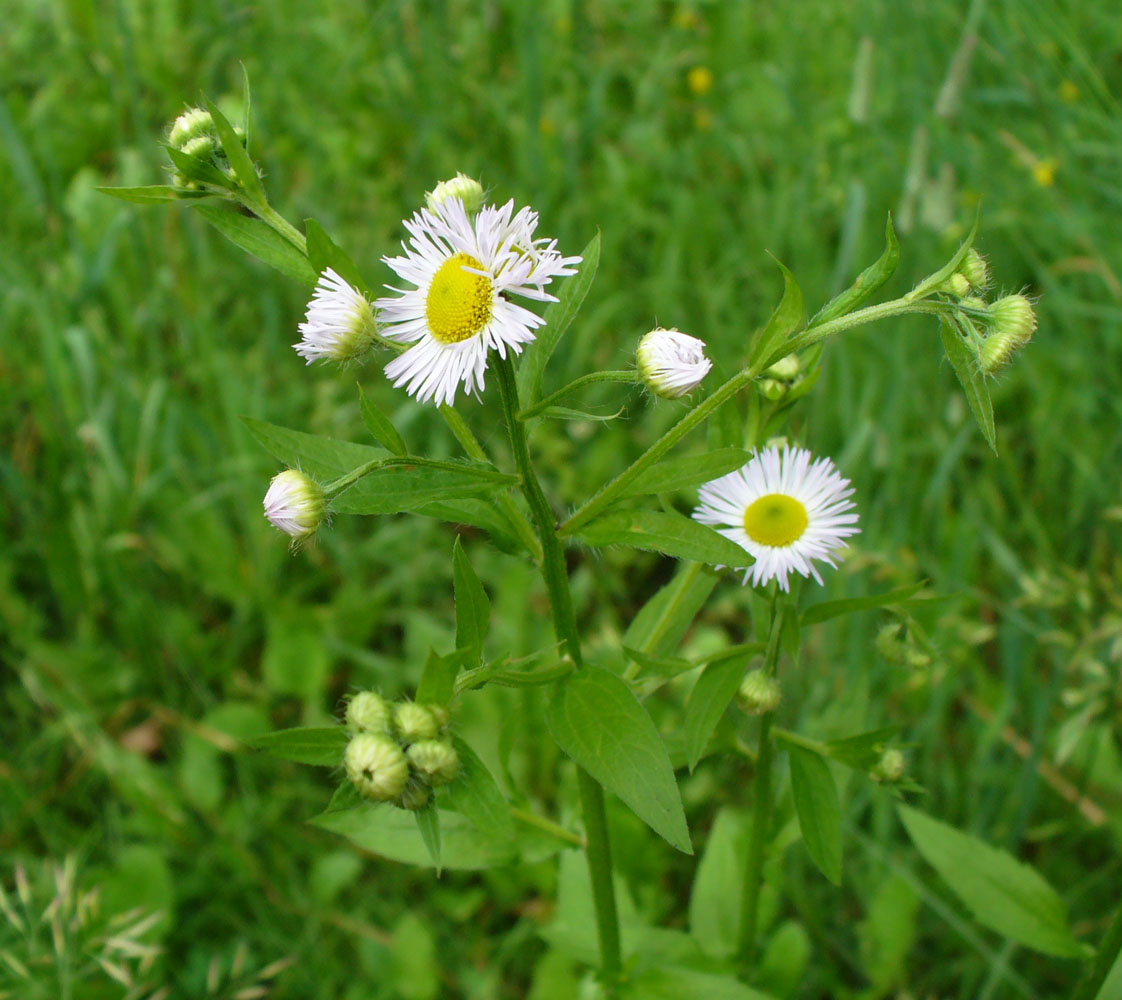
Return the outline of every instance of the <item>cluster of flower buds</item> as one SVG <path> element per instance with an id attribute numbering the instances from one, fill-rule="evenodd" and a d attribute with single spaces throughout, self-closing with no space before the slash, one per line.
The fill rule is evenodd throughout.
<path id="1" fill-rule="evenodd" d="M 233 182 L 235 176 L 223 149 L 211 113 L 205 109 L 193 107 L 178 116 L 172 124 L 168 134 L 168 146 L 193 159 L 213 165 Z M 177 169 L 173 174 L 172 181 L 175 186 L 185 190 L 200 190 L 200 184 Z M 235 124 L 234 131 L 244 145 L 246 141 L 244 129 Z"/>
<path id="2" fill-rule="evenodd" d="M 904 666 L 916 671 L 924 670 L 931 665 L 932 659 L 930 655 L 916 644 L 910 633 L 905 631 L 902 622 L 894 621 L 882 626 L 878 633 L 875 644 L 878 652 L 885 661 L 896 666 Z"/>
<path id="3" fill-rule="evenodd" d="M 393 803 L 401 808 L 415 811 L 424 808 L 430 801 L 432 789 L 450 783 L 459 774 L 459 757 L 448 734 L 449 714 L 445 706 L 420 704 L 408 701 L 389 703 L 374 691 L 364 691 L 353 696 L 347 704 L 345 722 L 352 735 L 344 754 L 344 766 L 348 777 L 363 798 Z"/>
<path id="4" fill-rule="evenodd" d="M 797 383 L 802 381 L 803 377 L 801 362 L 797 354 L 790 354 L 776 362 L 767 369 L 757 383 L 758 388 L 762 395 L 769 400 L 776 402 L 784 398 Z"/>
<path id="5" fill-rule="evenodd" d="M 1031 302 L 1025 295 L 1017 294 L 1004 296 L 989 304 L 982 297 L 989 284 L 989 271 L 984 259 L 973 247 L 967 253 L 957 271 L 946 280 L 939 290 L 957 300 L 967 322 L 976 335 L 972 344 L 979 370 L 986 375 L 994 375 L 1008 364 L 1017 352 L 1031 340 L 1037 325 L 1036 315 Z"/>
<path id="6" fill-rule="evenodd" d="M 740 686 L 737 696 L 738 704 L 748 715 L 761 715 L 776 711 L 781 701 L 781 691 L 778 680 L 761 669 L 753 669 L 746 674 Z"/>
<path id="7" fill-rule="evenodd" d="M 679 398 L 690 393 L 699 386 L 712 367 L 704 352 L 705 345 L 703 341 L 673 329 L 656 328 L 642 337 L 636 351 L 636 365 L 641 379 L 648 389 L 657 396 L 668 399 Z"/>
<path id="8" fill-rule="evenodd" d="M 322 487 L 312 479 L 298 470 L 286 469 L 273 478 L 263 502 L 265 516 L 275 527 L 291 536 L 293 548 L 298 548 L 314 535 L 326 516 L 326 501 Z"/>

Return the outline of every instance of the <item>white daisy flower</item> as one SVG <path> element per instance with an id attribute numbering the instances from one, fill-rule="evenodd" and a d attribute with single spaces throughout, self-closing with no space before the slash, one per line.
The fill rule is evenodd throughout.
<path id="1" fill-rule="evenodd" d="M 367 353 L 377 338 L 377 327 L 373 308 L 364 296 L 331 268 L 326 268 L 320 276 L 306 312 L 306 321 L 300 324 L 301 341 L 292 347 L 310 364 L 315 360 L 324 359 L 345 362 L 357 360 Z"/>
<path id="2" fill-rule="evenodd" d="M 642 380 L 653 393 L 663 398 L 678 398 L 692 392 L 702 381 L 713 365 L 704 355 L 704 341 L 673 329 L 656 328 L 643 336 L 636 351 L 636 364 Z"/>
<path id="3" fill-rule="evenodd" d="M 322 488 L 313 480 L 298 470 L 288 469 L 275 476 L 271 482 L 263 502 L 265 516 L 274 526 L 292 537 L 294 547 L 298 547 L 315 533 L 326 515 L 326 505 Z"/>
<path id="4" fill-rule="evenodd" d="M 383 259 L 403 279 L 415 287 L 407 291 L 388 286 L 399 295 L 376 301 L 385 337 L 415 345 L 385 366 L 386 376 L 423 402 L 452 403 L 460 383 L 469 394 L 483 388 L 488 350 L 494 348 L 505 359 L 507 349 L 519 354 L 524 344 L 534 340 L 534 330 L 544 322 L 541 317 L 509 299 L 510 294 L 541 301 L 557 301 L 543 289 L 555 277 L 572 275 L 580 257 L 562 257 L 554 240 L 532 237 L 539 217 L 527 207 L 514 214 L 512 201 L 501 207 L 485 205 L 471 218 L 458 197 L 447 197 L 436 212 L 422 210 L 404 224 L 410 235 L 404 256 Z"/>
<path id="5" fill-rule="evenodd" d="M 848 498 L 854 493 L 847 479 L 842 478 L 829 458 L 814 459 L 806 449 L 770 447 L 758 453 L 743 467 L 702 486 L 693 517 L 743 547 L 756 561 L 745 571 L 744 582 L 759 585 L 777 577 L 781 590 L 788 591 L 788 574 L 793 571 L 822 582 L 813 560 L 820 559 L 835 567 L 834 554 L 845 546 L 844 538 L 859 532 L 854 505 Z"/>

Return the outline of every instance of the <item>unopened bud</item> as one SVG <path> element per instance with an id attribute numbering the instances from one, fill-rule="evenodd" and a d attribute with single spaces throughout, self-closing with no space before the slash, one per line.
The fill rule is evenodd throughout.
<path id="1" fill-rule="evenodd" d="M 940 290 L 959 298 L 968 295 L 971 290 L 971 285 L 968 279 L 960 272 L 956 272 L 946 279 L 940 287 Z"/>
<path id="2" fill-rule="evenodd" d="M 391 718 L 390 707 L 382 697 L 373 691 L 363 691 L 354 695 L 347 704 L 345 720 L 348 728 L 353 732 L 364 732 L 378 734 L 389 734 L 391 727 Z"/>
<path id="3" fill-rule="evenodd" d="M 199 137 L 214 135 L 214 125 L 212 117 L 208 111 L 200 108 L 191 108 L 177 117 L 171 127 L 168 137 L 168 144 L 178 149 L 183 150 L 186 143 Z"/>
<path id="4" fill-rule="evenodd" d="M 314 534 L 326 516 L 326 504 L 322 488 L 313 480 L 298 470 L 288 469 L 278 474 L 271 482 L 263 502 L 265 516 L 273 525 L 293 538 L 293 545 L 298 546 Z"/>
<path id="5" fill-rule="evenodd" d="M 745 675 L 738 692 L 738 702 L 743 710 L 750 715 L 762 715 L 777 710 L 781 701 L 781 691 L 778 681 L 763 670 L 755 669 Z"/>
<path id="6" fill-rule="evenodd" d="M 426 204 L 430 211 L 439 214 L 444 203 L 449 199 L 454 198 L 460 201 L 469 217 L 474 216 L 482 207 L 484 192 L 480 182 L 461 173 L 457 173 L 456 177 L 439 183 L 431 192 L 426 192 Z"/>
<path id="7" fill-rule="evenodd" d="M 417 811 L 424 808 L 429 802 L 431 795 L 431 787 L 417 776 L 413 774 L 405 784 L 396 802 L 401 808 L 412 811 Z"/>
<path id="8" fill-rule="evenodd" d="M 959 267 L 958 274 L 964 278 L 972 289 L 983 290 L 989 286 L 989 273 L 985 258 L 976 250 L 971 247 Z"/>
<path id="9" fill-rule="evenodd" d="M 417 742 L 410 746 L 407 755 L 410 765 L 434 787 L 450 783 L 459 773 L 460 761 L 455 748 L 448 742 L 432 739 L 426 739 Z"/>
<path id="10" fill-rule="evenodd" d="M 642 381 L 657 396 L 669 399 L 683 397 L 698 387 L 713 366 L 704 353 L 705 342 L 674 329 L 656 328 L 642 337 L 636 351 L 636 365 Z"/>
<path id="11" fill-rule="evenodd" d="M 882 658 L 888 662 L 897 665 L 901 665 L 905 662 L 908 646 L 899 638 L 903 626 L 898 622 L 893 622 L 883 626 L 879 631 L 875 641 L 875 647 Z"/>
<path id="12" fill-rule="evenodd" d="M 801 363 L 797 354 L 791 354 L 782 358 L 769 367 L 764 374 L 775 379 L 791 382 L 795 380 L 801 369 Z"/>
<path id="13" fill-rule="evenodd" d="M 906 771 L 906 760 L 902 752 L 891 747 L 883 752 L 880 759 L 870 772 L 870 778 L 875 782 L 887 784 L 894 784 L 900 781 Z"/>
<path id="14" fill-rule="evenodd" d="M 1020 349 L 1031 340 L 1036 328 L 1036 315 L 1029 300 L 1024 295 L 1013 295 L 1001 298 L 990 305 L 987 311 L 987 335 L 978 355 L 979 368 L 987 375 L 993 374 L 1005 366 Z"/>
<path id="15" fill-rule="evenodd" d="M 215 139 L 209 135 L 201 135 L 185 141 L 180 148 L 184 154 L 198 159 L 206 159 L 213 155 L 215 148 Z"/>
<path id="16" fill-rule="evenodd" d="M 394 724 L 400 738 L 406 744 L 435 739 L 439 732 L 440 724 L 429 707 L 413 702 L 402 702 L 394 708 Z"/>
<path id="17" fill-rule="evenodd" d="M 789 386 L 785 382 L 770 378 L 761 378 L 756 384 L 759 391 L 765 398 L 773 402 L 779 401 L 787 394 Z"/>
<path id="18" fill-rule="evenodd" d="M 409 775 L 409 768 L 405 755 L 396 742 L 386 736 L 361 732 L 350 740 L 344 754 L 344 766 L 348 777 L 363 797 L 377 801 L 387 801 L 395 799 L 404 791 Z"/>

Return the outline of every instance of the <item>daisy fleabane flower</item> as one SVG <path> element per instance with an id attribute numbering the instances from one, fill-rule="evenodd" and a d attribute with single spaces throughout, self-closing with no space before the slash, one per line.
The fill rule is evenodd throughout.
<path id="1" fill-rule="evenodd" d="M 745 570 L 744 584 L 762 585 L 775 577 L 782 591 L 788 591 L 788 575 L 793 571 L 823 583 L 813 560 L 821 560 L 835 567 L 834 555 L 845 546 L 845 538 L 859 532 L 849 481 L 841 477 L 830 458 L 815 458 L 805 449 L 772 446 L 756 454 L 742 467 L 700 487 L 699 504 L 693 514 L 695 520 L 714 527 L 719 533 L 740 545 L 755 561 Z"/>
<path id="2" fill-rule="evenodd" d="M 537 301 L 557 301 L 544 287 L 556 277 L 573 275 L 581 257 L 562 257 L 555 240 L 532 237 L 539 217 L 527 207 L 514 214 L 512 200 L 501 207 L 485 205 L 472 218 L 458 197 L 447 197 L 434 212 L 424 208 L 403 224 L 410 234 L 404 257 L 382 258 L 412 289 L 389 288 L 398 295 L 376 300 L 384 337 L 414 345 L 385 366 L 386 376 L 422 402 L 452 403 L 461 383 L 468 394 L 483 389 L 488 350 L 495 349 L 504 359 L 508 349 L 519 354 L 545 320 L 508 297 L 514 295 Z"/>
<path id="3" fill-rule="evenodd" d="M 272 480 L 263 501 L 264 514 L 273 526 L 292 537 L 294 548 L 298 548 L 314 534 L 326 516 L 326 504 L 322 487 L 308 476 L 295 469 L 287 469 L 275 476 Z"/>
<path id="4" fill-rule="evenodd" d="M 698 387 L 713 366 L 705 356 L 703 341 L 674 329 L 656 328 L 642 337 L 636 351 L 636 365 L 642 380 L 653 393 L 663 398 L 672 399 L 686 395 Z"/>
<path id="5" fill-rule="evenodd" d="M 307 364 L 320 359 L 348 362 L 358 360 L 368 352 L 377 338 L 377 327 L 373 308 L 367 299 L 330 267 L 321 273 L 306 312 L 306 321 L 300 324 L 301 341 L 293 346 L 297 353 L 306 359 Z"/>

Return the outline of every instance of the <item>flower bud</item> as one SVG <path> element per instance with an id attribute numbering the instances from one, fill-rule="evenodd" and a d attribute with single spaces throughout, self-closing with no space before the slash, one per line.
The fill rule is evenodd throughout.
<path id="1" fill-rule="evenodd" d="M 424 808 L 429 802 L 431 795 L 431 787 L 416 775 L 412 775 L 405 784 L 396 802 L 399 807 L 411 811 L 417 811 Z"/>
<path id="2" fill-rule="evenodd" d="M 908 647 L 900 638 L 902 626 L 899 622 L 892 622 L 881 627 L 875 641 L 875 647 L 882 658 L 889 663 L 896 665 L 902 665 L 906 659 Z"/>
<path id="3" fill-rule="evenodd" d="M 656 328 L 642 337 L 636 351 L 636 362 L 640 378 L 655 395 L 666 399 L 678 398 L 691 392 L 698 387 L 713 365 L 704 355 L 705 342 L 674 329 Z"/>
<path id="4" fill-rule="evenodd" d="M 870 778 L 875 782 L 887 784 L 895 784 L 903 778 L 906 768 L 906 760 L 902 752 L 894 748 L 890 748 L 883 751 L 880 759 L 870 772 Z"/>
<path id="5" fill-rule="evenodd" d="M 781 701 L 781 691 L 778 681 L 763 670 L 755 668 L 746 674 L 740 686 L 737 697 L 741 708 L 749 715 L 762 715 L 777 710 Z"/>
<path id="6" fill-rule="evenodd" d="M 344 766 L 348 777 L 363 797 L 376 801 L 389 801 L 397 798 L 405 789 L 409 775 L 409 768 L 405 755 L 396 742 L 386 736 L 361 732 L 350 740 L 344 754 Z"/>
<path id="7" fill-rule="evenodd" d="M 764 374 L 774 379 L 790 382 L 795 380 L 801 369 L 801 363 L 797 354 L 791 354 L 782 358 L 769 367 Z"/>
<path id="8" fill-rule="evenodd" d="M 390 707 L 382 697 L 373 691 L 362 691 L 352 696 L 347 705 L 345 718 L 348 729 L 355 733 L 362 732 L 388 735 L 391 730 L 391 718 Z"/>
<path id="9" fill-rule="evenodd" d="M 958 298 L 968 295 L 971 290 L 971 285 L 968 279 L 960 272 L 956 272 L 948 277 L 940 286 L 940 290 Z"/>
<path id="10" fill-rule="evenodd" d="M 960 265 L 957 273 L 964 278 L 972 289 L 982 290 L 988 287 L 989 281 L 988 267 L 984 257 L 976 250 L 971 247 Z"/>
<path id="11" fill-rule="evenodd" d="M 425 739 L 412 744 L 406 752 L 410 765 L 434 787 L 449 784 L 459 773 L 460 761 L 455 749 L 449 742 L 433 739 Z"/>
<path id="12" fill-rule="evenodd" d="M 299 325 L 301 340 L 292 347 L 310 364 L 316 360 L 330 360 L 346 363 L 360 360 L 370 351 L 377 337 L 377 325 L 373 307 L 364 295 L 350 285 L 330 267 L 320 275 L 312 298 L 307 307 L 305 321 Z"/>
<path id="13" fill-rule="evenodd" d="M 394 722 L 397 733 L 405 744 L 435 739 L 439 733 L 440 725 L 432 710 L 427 706 L 412 702 L 402 702 L 394 707 Z"/>
<path id="14" fill-rule="evenodd" d="M 451 197 L 461 201 L 468 216 L 474 216 L 482 207 L 484 192 L 480 182 L 459 172 L 455 178 L 441 182 L 430 192 L 426 192 L 426 203 L 429 210 L 438 215 L 444 203 Z"/>
<path id="15" fill-rule="evenodd" d="M 1030 341 L 1036 328 L 1036 315 L 1029 301 L 1024 295 L 1013 295 L 1001 298 L 990 305 L 987 310 L 987 335 L 978 355 L 979 366 L 984 374 L 992 375 L 1005 366 L 1020 349 Z"/>
<path id="16" fill-rule="evenodd" d="M 188 140 L 181 145 L 181 151 L 186 155 L 199 159 L 205 159 L 211 157 L 215 151 L 215 139 L 209 135 L 200 135 Z"/>
<path id="17" fill-rule="evenodd" d="M 292 537 L 294 546 L 301 544 L 314 534 L 326 516 L 326 503 L 322 489 L 316 482 L 298 470 L 288 469 L 274 476 L 263 502 L 265 516 L 274 526 Z"/>
<path id="18" fill-rule="evenodd" d="M 755 383 L 759 391 L 765 398 L 773 402 L 781 400 L 787 393 L 789 388 L 787 383 L 770 378 L 762 378 Z"/>
<path id="19" fill-rule="evenodd" d="M 196 138 L 206 136 L 213 136 L 215 131 L 212 117 L 208 111 L 198 108 L 191 108 L 177 117 L 171 127 L 168 137 L 168 144 L 177 149 L 183 150 L 186 143 Z"/>

